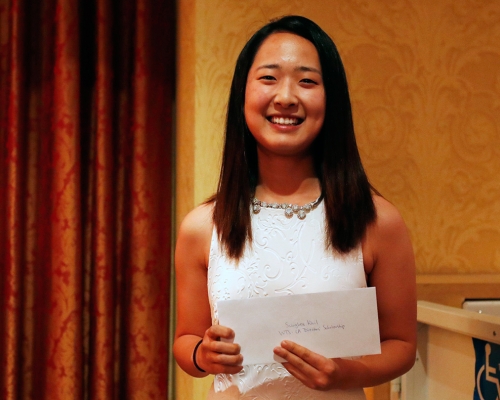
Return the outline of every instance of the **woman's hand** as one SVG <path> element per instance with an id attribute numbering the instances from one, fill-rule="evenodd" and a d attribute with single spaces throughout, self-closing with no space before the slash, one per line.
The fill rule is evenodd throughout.
<path id="1" fill-rule="evenodd" d="M 225 341 L 221 341 L 221 339 L 231 340 L 234 339 L 234 331 L 228 327 L 217 325 L 213 325 L 206 330 L 202 342 L 198 348 L 196 354 L 196 362 L 200 368 L 211 374 L 216 374 L 220 373 L 233 374 L 240 372 L 242 368 L 243 357 L 240 353 L 240 347 L 238 344 Z"/>
<path id="2" fill-rule="evenodd" d="M 340 387 L 340 369 L 338 364 L 335 359 L 330 359 L 313 352 L 302 346 L 290 341 L 282 341 L 280 347 L 274 348 L 274 353 L 280 357 L 284 358 L 287 362 L 282 364 L 289 372 L 306 386 L 312 389 L 319 390 L 327 390 Z"/>

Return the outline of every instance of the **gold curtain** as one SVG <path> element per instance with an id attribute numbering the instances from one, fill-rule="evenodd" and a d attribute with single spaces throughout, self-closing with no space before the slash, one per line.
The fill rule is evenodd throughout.
<path id="1" fill-rule="evenodd" d="M 174 92 L 175 1 L 136 0 L 130 1 L 94 0 L 0 0 L 0 398 L 7 400 L 24 399 L 166 399 L 168 391 L 171 211 L 171 171 L 172 111 Z"/>

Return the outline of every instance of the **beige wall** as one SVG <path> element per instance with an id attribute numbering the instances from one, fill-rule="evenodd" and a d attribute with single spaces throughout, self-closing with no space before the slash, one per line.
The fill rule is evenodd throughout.
<path id="1" fill-rule="evenodd" d="M 399 208 L 408 224 L 414 245 L 419 273 L 499 273 L 500 268 L 500 45 L 500 3 L 496 0 L 394 0 L 305 0 L 295 1 L 179 0 L 177 150 L 177 221 L 214 191 L 217 182 L 225 109 L 233 67 L 238 53 L 251 34 L 272 17 L 293 13 L 312 18 L 334 38 L 343 57 L 350 85 L 358 143 L 368 175 L 375 187 Z M 179 374 L 180 399 L 199 399 L 205 389 L 203 385 L 193 385 Z"/>

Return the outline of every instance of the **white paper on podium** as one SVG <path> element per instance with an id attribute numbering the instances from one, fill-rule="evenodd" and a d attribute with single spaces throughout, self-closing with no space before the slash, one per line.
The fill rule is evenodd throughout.
<path id="1" fill-rule="evenodd" d="M 372 354 L 379 354 L 381 351 L 375 287 L 327 292 L 234 300 L 217 301 L 217 306 L 220 325 L 232 328 L 235 332 L 234 342 L 240 345 L 245 365 L 264 364 L 286 361 L 273 353 L 273 349 L 285 339 L 290 340 L 328 358 L 358 356 Z"/>

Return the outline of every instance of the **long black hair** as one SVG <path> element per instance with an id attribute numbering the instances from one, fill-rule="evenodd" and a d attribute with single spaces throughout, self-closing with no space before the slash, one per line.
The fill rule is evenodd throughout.
<path id="1" fill-rule="evenodd" d="M 244 111 L 247 77 L 257 52 L 265 39 L 274 33 L 287 32 L 303 37 L 314 45 L 319 55 L 326 98 L 325 116 L 322 129 L 312 144 L 314 166 L 320 182 L 326 213 L 327 245 L 344 254 L 358 245 L 366 230 L 367 225 L 376 219 L 376 212 L 372 197 L 372 190 L 361 162 L 355 138 L 350 100 L 345 72 L 339 53 L 332 39 L 313 21 L 301 16 L 286 16 L 269 23 L 257 31 L 244 46 L 237 60 L 231 86 L 226 119 L 225 139 L 218 190 L 212 198 L 215 202 L 213 220 L 220 239 L 228 255 L 236 260 L 242 255 L 246 241 L 252 241 L 250 201 L 258 181 L 258 163 L 256 142 L 246 123 Z"/>

